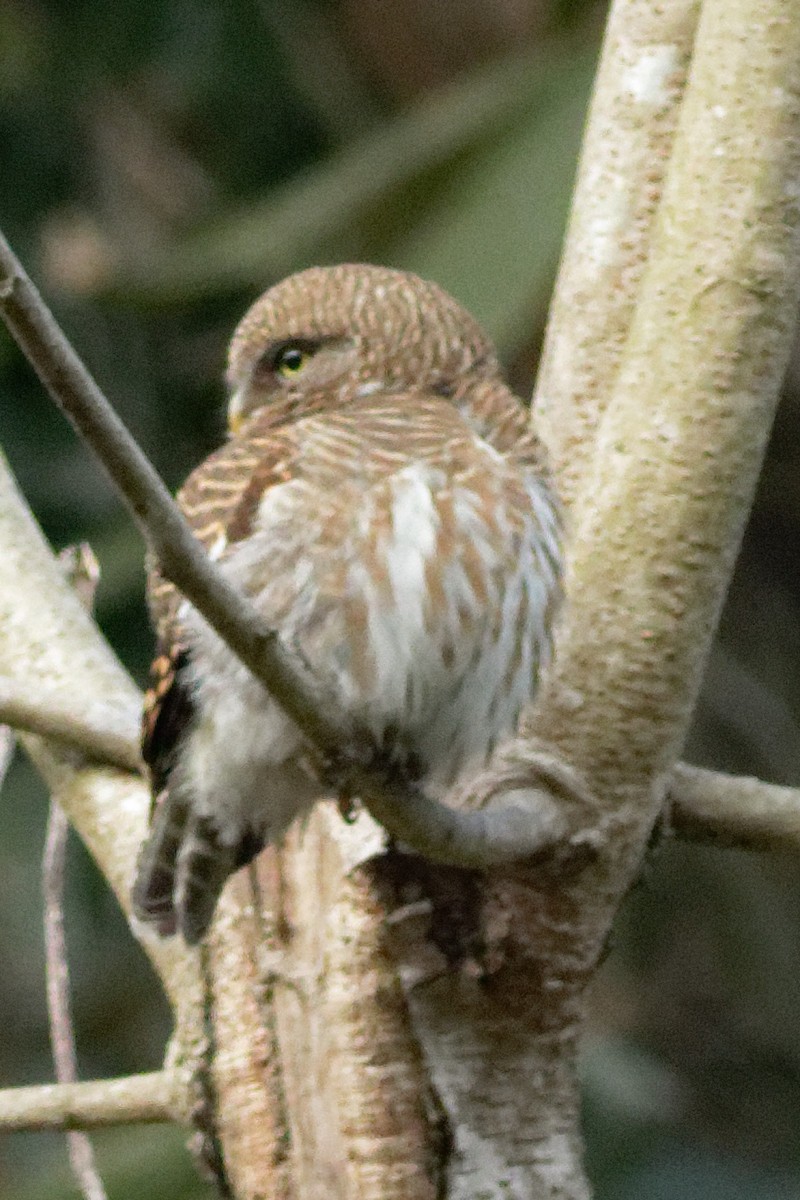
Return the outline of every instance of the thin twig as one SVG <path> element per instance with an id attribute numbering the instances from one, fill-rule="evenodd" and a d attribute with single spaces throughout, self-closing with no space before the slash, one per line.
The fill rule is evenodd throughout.
<path id="1" fill-rule="evenodd" d="M 339 765 L 333 776 L 345 786 L 351 774 L 357 778 L 359 795 L 389 831 L 429 857 L 458 865 L 486 865 L 531 857 L 551 843 L 551 822 L 537 820 L 536 802 L 540 794 L 532 788 L 526 795 L 533 807 L 524 821 L 519 821 L 519 797 L 506 814 L 500 801 L 489 812 L 464 814 L 419 794 L 412 796 L 372 754 L 371 740 L 344 720 L 341 709 L 320 680 L 312 679 L 242 595 L 234 589 L 207 558 L 151 464 L 113 410 L 74 351 L 5 240 L 0 235 L 0 309 L 11 332 L 54 399 L 100 459 L 131 510 L 159 562 L 162 572 L 192 603 L 328 761 Z"/>
<path id="2" fill-rule="evenodd" d="M 128 719 L 121 713 L 115 723 L 128 726 L 129 732 L 112 728 L 111 709 L 97 718 L 90 714 L 76 715 L 74 699 L 69 703 L 39 691 L 33 696 L 22 683 L 0 676 L 0 722 L 14 730 L 28 732 L 63 743 L 93 760 L 136 773 L 142 773 L 143 769 L 138 742 L 138 722 L 132 713 Z"/>
<path id="3" fill-rule="evenodd" d="M 176 1098 L 180 1095 L 180 1080 L 175 1072 L 160 1071 L 121 1078 L 68 1084 L 54 1084 L 4 1089 L 0 1090 L 0 1130 L 7 1132 L 30 1130 L 74 1130 L 135 1123 L 152 1123 L 174 1121 L 179 1108 Z"/>
<path id="4" fill-rule="evenodd" d="M 64 879 L 65 857 L 69 824 L 65 814 L 55 801 L 50 803 L 42 870 L 46 967 L 46 988 L 51 1044 L 56 1076 L 59 1085 L 73 1085 L 77 1079 L 77 1063 L 69 996 L 69 978 L 62 902 Z M 70 1164 L 77 1183 L 86 1200 L 106 1200 L 106 1192 L 96 1166 L 92 1145 L 86 1134 L 74 1129 L 66 1132 Z"/>
<path id="5" fill-rule="evenodd" d="M 46 992 L 51 1045 L 56 1078 L 60 1085 L 71 1085 L 77 1082 L 77 1055 L 71 1009 L 69 976 L 63 900 L 69 823 L 64 812 L 55 800 L 50 800 L 42 868 Z M 83 1131 L 71 1130 L 66 1133 L 70 1164 L 77 1183 L 86 1200 L 107 1200 L 105 1189 L 97 1169 L 92 1144 Z M 67 548 L 60 556 L 61 563 L 86 609 L 92 609 L 99 574 L 99 564 L 88 546 Z"/>

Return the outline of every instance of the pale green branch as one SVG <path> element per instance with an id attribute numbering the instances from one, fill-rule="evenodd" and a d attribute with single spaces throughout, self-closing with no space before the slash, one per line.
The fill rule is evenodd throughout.
<path id="1" fill-rule="evenodd" d="M 130 713 L 131 729 L 140 703 L 139 692 L 102 637 L 96 625 L 68 581 L 12 479 L 5 460 L 0 453 L 0 613 L 0 674 L 10 679 L 25 681 L 29 694 L 79 696 L 86 713 L 104 713 L 110 704 L 117 713 Z M 129 770 L 110 770 L 56 741 L 20 732 L 19 738 L 50 789 L 54 800 L 62 807 L 119 898 L 123 911 L 130 913 L 130 888 L 138 849 L 145 834 L 150 800 L 144 779 Z M 137 928 L 137 934 L 166 987 L 177 1018 L 194 1005 L 198 987 L 198 958 L 176 939 L 164 940 Z"/>
<path id="2" fill-rule="evenodd" d="M 569 601 L 556 640 L 554 666 L 528 728 L 574 766 L 600 801 L 596 821 L 613 823 L 608 856 L 587 872 L 583 886 L 606 897 L 607 905 L 586 906 L 585 946 L 600 949 L 620 894 L 637 868 L 649 829 L 660 810 L 695 704 L 707 656 L 753 497 L 796 325 L 800 272 L 800 21 L 784 0 L 705 0 L 698 28 L 692 64 L 636 308 L 574 504 L 566 584 Z"/>
<path id="3" fill-rule="evenodd" d="M 175 1071 L 161 1071 L 116 1079 L 0 1089 L 0 1132 L 30 1130 L 80 1130 L 123 1124 L 165 1122 L 179 1120 L 182 1114 L 180 1077 Z"/>
<path id="4" fill-rule="evenodd" d="M 701 0 L 671 0 L 665 5 L 646 0 L 621 0 L 612 6 L 590 111 L 562 259 L 551 308 L 534 398 L 539 430 L 551 452 L 563 501 L 570 506 L 584 487 L 593 456 L 598 424 L 611 398 L 650 251 L 651 233 L 660 202 L 688 74 Z"/>

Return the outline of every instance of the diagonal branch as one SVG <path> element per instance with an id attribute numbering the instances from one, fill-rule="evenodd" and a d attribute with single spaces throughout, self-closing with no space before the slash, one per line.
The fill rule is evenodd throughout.
<path id="1" fill-rule="evenodd" d="M 77 355 L 5 240 L 0 236 L 0 266 L 5 276 L 0 282 L 0 305 L 6 324 L 54 400 L 100 459 L 132 512 L 165 574 L 197 607 L 249 668 L 270 678 L 270 690 L 280 704 L 315 741 L 333 753 L 344 730 L 320 709 L 319 696 L 288 660 L 274 633 L 265 627 L 251 607 L 208 561 L 154 468 L 128 432 Z"/>
<path id="2" fill-rule="evenodd" d="M 339 758 L 339 745 L 354 734 L 326 716 L 336 708 L 325 704 L 318 687 L 302 674 L 247 602 L 226 583 L 192 536 L 160 480 L 91 380 L 14 258 L 0 240 L 0 261 L 12 277 L 0 294 L 0 307 L 10 309 L 20 340 L 43 379 L 65 410 L 89 439 L 124 494 L 159 557 L 172 566 L 166 572 L 212 622 L 324 753 Z M 558 778 L 540 756 L 521 755 L 519 742 L 497 758 L 490 773 L 471 784 L 469 801 L 493 807 L 462 811 L 435 802 L 399 779 L 362 762 L 344 762 L 337 773 L 341 790 L 364 796 L 372 815 L 397 838 L 432 858 L 468 867 L 514 861 L 543 853 L 568 834 L 567 823 L 553 796 L 590 803 L 587 791 L 562 763 Z M 795 843 L 791 790 L 678 765 L 672 790 L 674 828 L 681 836 L 714 838 L 752 847 Z M 107 714 L 77 718 L 70 708 L 38 689 L 35 699 L 11 679 L 0 677 L 0 723 L 60 741 L 95 760 L 138 773 L 142 767 L 133 730 L 114 730 Z"/>
<path id="3" fill-rule="evenodd" d="M 483 865 L 525 859 L 542 852 L 553 842 L 552 802 L 547 788 L 527 787 L 504 806 L 501 802 L 485 813 L 462 813 L 412 791 L 377 761 L 367 737 L 343 721 L 334 697 L 293 658 L 244 597 L 230 585 L 203 552 L 152 465 L 130 435 L 74 351 L 6 241 L 0 235 L 0 309 L 9 328 L 49 392 L 104 465 L 137 520 L 163 572 L 194 605 L 330 763 L 336 764 L 332 777 L 345 794 L 358 794 L 387 829 L 429 857 L 458 865 Z"/>

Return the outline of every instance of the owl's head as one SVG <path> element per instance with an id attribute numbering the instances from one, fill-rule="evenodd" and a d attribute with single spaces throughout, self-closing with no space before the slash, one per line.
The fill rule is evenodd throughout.
<path id="1" fill-rule="evenodd" d="M 232 338 L 226 379 L 230 390 L 229 425 L 234 431 L 257 409 L 289 397 L 301 405 L 304 397 L 328 392 L 333 404 L 384 391 L 433 390 L 445 396 L 472 374 L 485 378 L 499 371 L 495 349 L 474 319 L 441 288 L 407 272 L 361 264 L 347 264 L 312 268 L 291 276 L 266 291 L 244 316 Z"/>

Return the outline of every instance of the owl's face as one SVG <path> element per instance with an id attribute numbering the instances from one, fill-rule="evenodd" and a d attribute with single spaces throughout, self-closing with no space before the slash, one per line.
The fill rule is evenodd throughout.
<path id="1" fill-rule="evenodd" d="M 256 410 L 288 398 L 301 405 L 305 396 L 325 394 L 332 406 L 372 393 L 431 390 L 447 396 L 457 382 L 475 374 L 491 377 L 499 370 L 494 348 L 471 316 L 442 289 L 407 273 L 366 265 L 347 264 L 328 268 L 313 268 L 289 277 L 265 293 L 247 313 L 236 330 L 231 346 L 227 375 L 230 396 L 228 419 L 233 432 Z"/>

